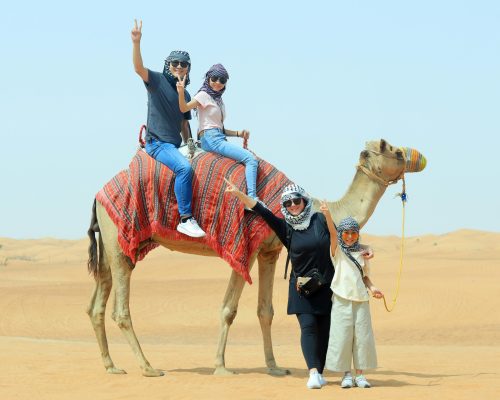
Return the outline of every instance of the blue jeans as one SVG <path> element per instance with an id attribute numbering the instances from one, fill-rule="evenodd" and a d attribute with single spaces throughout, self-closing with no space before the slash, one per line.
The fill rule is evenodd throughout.
<path id="1" fill-rule="evenodd" d="M 162 163 L 175 173 L 174 192 L 177 200 L 179 213 L 181 217 L 187 217 L 192 215 L 191 201 L 192 199 L 192 180 L 193 172 L 189 161 L 179 152 L 177 147 L 173 144 L 152 139 L 147 141 L 145 148 L 147 153 L 158 161 Z"/>
<path id="2" fill-rule="evenodd" d="M 257 197 L 256 186 L 258 163 L 258 161 L 251 152 L 227 141 L 225 136 L 221 129 L 215 128 L 211 129 L 205 130 L 201 140 L 202 149 L 206 151 L 214 152 L 242 163 L 245 165 L 245 175 L 247 184 L 248 196 L 255 198 Z"/>

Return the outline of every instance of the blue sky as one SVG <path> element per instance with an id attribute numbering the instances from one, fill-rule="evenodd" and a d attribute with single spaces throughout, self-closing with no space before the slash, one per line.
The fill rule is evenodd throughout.
<path id="1" fill-rule="evenodd" d="M 146 119 L 146 93 L 132 66 L 130 33 L 134 18 L 143 20 L 142 54 L 145 66 L 161 71 L 164 59 L 173 48 L 190 51 L 192 64 L 190 92 L 198 90 L 204 73 L 213 63 L 223 62 L 231 77 L 224 97 L 228 113 L 226 128 L 251 130 L 250 148 L 316 197 L 337 200 L 344 194 L 354 175 L 354 168 L 365 141 L 386 138 L 391 144 L 416 148 L 429 159 L 426 171 L 407 176 L 406 235 L 441 234 L 463 228 L 500 231 L 499 191 L 500 168 L 497 159 L 500 142 L 500 3 L 496 1 L 281 1 L 99 2 L 91 0 L 84 2 L 10 2 L 2 7 L 4 39 L 0 68 L 1 174 L 0 236 L 19 238 L 53 237 L 74 239 L 86 236 L 94 194 L 119 170 L 126 168 L 136 149 L 138 128 Z M 376 235 L 400 235 L 402 205 L 393 195 L 401 190 L 399 184 L 388 189 L 364 231 Z M 197 122 L 194 118 L 191 129 L 196 130 Z"/>

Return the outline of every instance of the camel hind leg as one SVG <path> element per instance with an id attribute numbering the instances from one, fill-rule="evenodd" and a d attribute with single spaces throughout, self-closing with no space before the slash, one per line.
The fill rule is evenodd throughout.
<path id="1" fill-rule="evenodd" d="M 130 282 L 132 270 L 127 258 L 122 252 L 118 240 L 118 232 L 116 227 L 109 217 L 104 208 L 98 204 L 96 210 L 104 249 L 103 258 L 109 266 L 112 280 L 115 297 L 115 304 L 112 317 L 119 327 L 124 335 L 138 360 L 144 376 L 153 377 L 164 375 L 162 371 L 152 368 L 143 353 L 140 345 L 133 328 L 132 323 L 129 306 L 130 288 Z"/>
<path id="2" fill-rule="evenodd" d="M 112 281 L 111 272 L 108 264 L 103 254 L 104 251 L 101 238 L 99 238 L 100 245 L 99 248 L 99 266 L 95 277 L 96 283 L 90 303 L 87 309 L 87 314 L 89 315 L 100 349 L 103 362 L 107 372 L 115 374 L 122 374 L 126 373 L 123 369 L 116 368 L 110 356 L 109 351 L 105 327 L 105 314 L 106 306 L 112 287 Z"/>
<path id="3" fill-rule="evenodd" d="M 111 272 L 114 285 L 115 299 L 115 304 L 112 318 L 118 325 L 128 342 L 140 364 L 143 375 L 149 377 L 156 377 L 164 375 L 162 371 L 153 368 L 145 357 L 133 328 L 129 305 L 130 289 L 130 282 L 132 270 L 124 256 L 121 254 L 113 260 L 112 265 Z"/>

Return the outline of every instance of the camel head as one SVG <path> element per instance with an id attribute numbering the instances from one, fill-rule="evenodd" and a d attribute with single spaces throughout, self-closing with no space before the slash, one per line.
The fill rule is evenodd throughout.
<path id="1" fill-rule="evenodd" d="M 366 143 L 365 149 L 361 153 L 358 168 L 372 178 L 385 186 L 396 182 L 403 177 L 404 173 L 409 172 L 420 172 L 426 167 L 426 158 L 419 152 L 410 148 L 393 146 L 383 139 L 379 141 L 371 141 Z"/>

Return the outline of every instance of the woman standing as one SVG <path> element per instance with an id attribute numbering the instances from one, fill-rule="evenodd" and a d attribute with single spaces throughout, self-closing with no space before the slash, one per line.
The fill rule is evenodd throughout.
<path id="1" fill-rule="evenodd" d="M 226 86 L 229 76 L 225 68 L 220 64 L 214 64 L 205 75 L 204 83 L 192 100 L 186 103 L 184 92 L 185 80 L 181 78 L 177 84 L 177 90 L 179 94 L 179 103 L 180 111 L 184 113 L 196 108 L 199 122 L 198 134 L 203 150 L 213 152 L 235 160 L 241 162 L 245 165 L 245 174 L 247 185 L 247 193 L 252 199 L 257 199 L 256 185 L 257 175 L 258 161 L 254 155 L 249 151 L 226 140 L 226 136 L 240 137 L 244 139 L 248 139 L 250 135 L 249 130 L 235 131 L 224 128 L 224 121 L 226 117 L 225 107 L 222 96 L 226 89 Z"/>
<path id="2" fill-rule="evenodd" d="M 240 199 L 246 207 L 252 209 L 261 216 L 274 231 L 288 250 L 292 265 L 292 271 L 290 276 L 287 314 L 296 314 L 301 330 L 301 348 L 310 374 L 307 384 L 308 389 L 319 389 L 327 383 L 322 376 L 325 363 L 329 337 L 331 305 L 331 295 L 330 284 L 334 274 L 334 270 L 330 255 L 330 237 L 324 214 L 312 212 L 312 200 L 300 186 L 292 184 L 284 188 L 281 198 L 281 210 L 285 218 L 277 217 L 261 203 L 239 191 L 232 183 L 226 180 L 228 185 L 226 191 Z M 297 289 L 297 278 L 305 275 L 315 267 L 323 275 L 326 284 L 309 298 L 301 295 Z"/>

